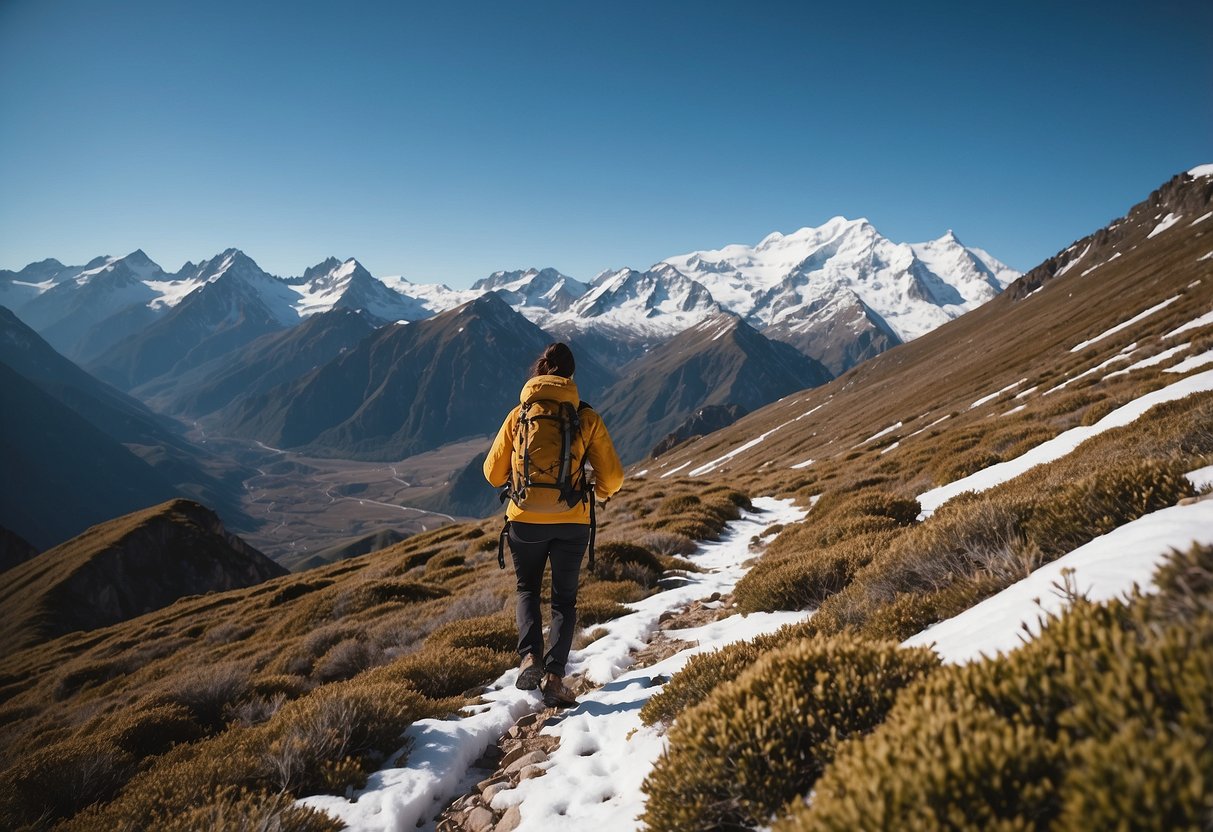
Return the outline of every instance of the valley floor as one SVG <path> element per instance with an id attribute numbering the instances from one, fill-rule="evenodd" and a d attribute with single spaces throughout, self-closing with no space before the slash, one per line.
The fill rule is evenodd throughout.
<path id="1" fill-rule="evenodd" d="M 364 461 L 312 457 L 244 441 L 201 435 L 207 446 L 246 465 L 254 474 L 243 481 L 242 508 L 258 524 L 245 528 L 233 524 L 233 529 L 258 550 L 293 570 L 315 553 L 351 539 L 391 529 L 406 536 L 431 530 L 459 518 L 413 505 L 443 486 L 452 471 L 462 469 L 474 456 L 487 448 L 490 438 L 478 438 L 454 443 L 430 452 L 394 462 Z"/>

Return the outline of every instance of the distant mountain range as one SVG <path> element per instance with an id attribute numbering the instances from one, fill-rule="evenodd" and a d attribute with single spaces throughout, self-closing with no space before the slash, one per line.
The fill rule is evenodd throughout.
<path id="1" fill-rule="evenodd" d="M 168 274 L 141 250 L 72 267 L 49 259 L 0 276 L 0 303 L 14 310 L 0 322 L 25 343 L 48 341 L 61 354 L 46 360 L 77 380 L 54 389 L 10 356 L 15 405 L 6 416 L 5 443 L 33 467 L 23 501 L 44 506 L 1 522 L 42 548 L 99 520 L 182 494 L 201 499 L 238 518 L 240 483 L 219 482 L 197 462 L 204 453 L 183 440 L 180 425 L 159 413 L 202 424 L 211 435 L 248 439 L 317 456 L 394 461 L 456 441 L 492 433 L 514 403 L 529 363 L 553 338 L 570 341 L 578 357 L 577 379 L 583 396 L 604 414 L 626 463 L 639 460 L 706 406 L 750 411 L 797 390 L 823 383 L 857 362 L 925 332 L 994 296 L 1016 273 L 978 249 L 966 248 L 950 234 L 926 244 L 895 244 L 865 221 L 836 218 L 820 227 L 769 236 L 757 244 L 670 257 L 646 270 L 608 269 L 586 284 L 550 268 L 496 272 L 465 290 L 372 275 L 355 259 L 328 258 L 296 277 L 276 278 L 236 248 Z M 459 470 L 431 508 L 455 513 L 484 510 L 488 503 L 475 493 L 475 472 Z M 117 486 L 106 490 L 97 479 L 103 471 L 124 471 Z M 70 459 L 87 459 L 64 485 Z M 63 355 L 118 390 L 96 383 Z"/>
<path id="2" fill-rule="evenodd" d="M 16 272 L 0 270 L 0 300 L 68 356 L 82 361 L 104 378 L 129 389 L 169 372 L 179 373 L 275 329 L 291 327 L 310 315 L 341 308 L 361 310 L 378 323 L 418 321 L 493 292 L 544 330 L 579 343 L 607 363 L 618 365 L 720 311 L 732 312 L 769 337 L 788 342 L 837 373 L 891 345 L 910 340 L 990 299 L 1019 274 L 980 249 L 963 246 L 952 233 L 921 245 L 892 243 L 866 221 L 837 217 L 817 228 L 805 228 L 788 235 L 774 233 L 754 246 L 737 245 L 671 257 L 642 272 L 631 268 L 604 271 L 587 284 L 548 268 L 496 272 L 464 291 L 392 277 L 375 278 L 355 259 L 328 258 L 297 277 L 283 279 L 264 273 L 248 255 L 233 249 L 169 275 L 140 250 L 123 257 L 102 257 L 78 268 L 47 259 Z"/>

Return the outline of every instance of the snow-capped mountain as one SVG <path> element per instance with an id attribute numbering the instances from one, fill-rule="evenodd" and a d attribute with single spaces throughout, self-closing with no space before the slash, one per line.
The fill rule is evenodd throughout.
<path id="1" fill-rule="evenodd" d="M 434 313 L 419 299 L 389 287 L 374 277 L 354 257 L 343 262 L 331 257 L 321 263 L 308 269 L 301 278 L 285 282 L 300 294 L 293 307 L 300 316 L 307 316 L 336 309 L 361 310 L 386 323 L 420 320 Z"/>
<path id="2" fill-rule="evenodd" d="M 237 249 L 231 249 L 201 263 L 182 278 L 198 286 L 150 325 L 111 347 L 88 364 L 89 368 L 106 381 L 124 389 L 131 389 L 170 371 L 181 373 L 265 334 L 297 324 L 301 318 L 294 307 L 300 295 L 288 283 L 264 272 L 252 259 Z"/>
<path id="3" fill-rule="evenodd" d="M 563 312 L 536 316 L 537 323 L 553 333 L 574 337 L 577 333 L 590 332 L 623 340 L 659 343 L 723 310 L 707 289 L 666 263 L 661 263 L 644 272 L 629 268 L 601 273 L 590 285 L 587 291 Z"/>
<path id="4" fill-rule="evenodd" d="M 301 277 L 283 279 L 268 274 L 236 248 L 168 275 L 140 250 L 121 258 L 98 258 L 84 267 L 67 267 L 51 259 L 15 272 L 0 272 L 0 299 L 66 353 L 89 362 L 127 337 L 138 335 L 209 286 L 224 280 L 234 283 L 230 291 L 262 309 L 255 317 L 284 328 L 314 314 L 340 308 L 361 310 L 380 322 L 415 322 L 457 307 L 491 291 L 548 333 L 572 341 L 605 362 L 620 365 L 724 310 L 738 315 L 768 337 L 790 343 L 837 374 L 887 348 L 919 336 L 992 298 L 1019 274 L 980 249 L 966 247 L 950 232 L 936 240 L 915 244 L 893 243 L 867 222 L 836 217 L 821 226 L 787 234 L 773 233 L 755 245 L 734 245 L 667 258 L 645 271 L 629 268 L 603 271 L 589 285 L 550 268 L 495 272 L 462 291 L 442 284 L 414 283 L 400 276 L 375 277 L 355 259 L 328 259 L 306 270 Z M 210 322 L 197 331 L 204 334 L 218 322 Z"/>
<path id="5" fill-rule="evenodd" d="M 543 313 L 564 313 L 590 290 L 588 285 L 550 268 L 539 270 L 533 269 L 495 272 L 487 278 L 476 281 L 471 289 L 482 292 L 494 291 L 516 309 L 530 317 L 543 317 Z"/>
<path id="6" fill-rule="evenodd" d="M 911 340 L 993 298 L 1019 274 L 981 250 L 964 247 L 951 231 L 934 241 L 916 244 L 894 243 L 880 234 L 867 220 L 836 217 L 819 227 L 807 227 L 790 234 L 772 233 L 754 246 L 734 245 L 672 257 L 664 261 L 705 286 L 713 298 L 773 337 L 785 340 L 826 362 L 835 373 L 893 344 Z M 855 333 L 854 343 L 824 350 L 820 337 L 825 330 Z M 856 349 L 861 341 L 869 347 Z M 837 352 L 832 361 L 826 353 Z"/>

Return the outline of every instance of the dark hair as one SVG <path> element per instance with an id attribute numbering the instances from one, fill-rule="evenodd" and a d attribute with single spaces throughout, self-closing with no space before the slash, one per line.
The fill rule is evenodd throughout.
<path id="1" fill-rule="evenodd" d="M 546 375 L 555 375 L 571 379 L 575 370 L 575 361 L 572 351 L 566 344 L 559 342 L 548 344 L 541 356 L 536 360 L 531 370 L 531 376 Z"/>

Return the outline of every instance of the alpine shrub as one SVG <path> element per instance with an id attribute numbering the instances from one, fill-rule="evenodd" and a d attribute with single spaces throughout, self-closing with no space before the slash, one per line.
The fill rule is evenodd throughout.
<path id="1" fill-rule="evenodd" d="M 774 832 L 805 832 L 815 830 L 897 829 L 902 830 L 1008 830 L 1046 829 L 1057 804 L 1056 786 L 1058 777 L 1057 751 L 1033 725 L 1012 725 L 969 699 L 958 710 L 941 713 L 922 711 L 914 722 L 898 722 L 844 748 L 816 784 L 812 804 L 793 803 L 789 815 L 774 825 Z M 1036 807 L 1035 813 L 1023 815 L 1024 803 Z"/>
<path id="2" fill-rule="evenodd" d="M 690 658 L 684 667 L 665 684 L 662 690 L 649 699 L 640 711 L 640 716 L 645 725 L 660 722 L 670 723 L 684 710 L 705 700 L 718 685 L 734 679 L 753 664 L 762 654 L 762 650 L 752 642 L 743 641 L 733 643 L 713 652 L 698 654 Z"/>
<path id="3" fill-rule="evenodd" d="M 219 788 L 204 804 L 190 808 L 183 812 L 172 812 L 156 818 L 151 827 L 161 832 L 196 832 L 201 829 L 216 832 L 242 832 L 246 830 L 296 832 L 339 832 L 346 825 L 310 807 L 298 806 L 289 794 L 230 787 Z"/>
<path id="4" fill-rule="evenodd" d="M 638 544 L 660 555 L 674 556 L 692 554 L 697 547 L 694 541 L 684 535 L 667 532 L 654 531 L 643 535 L 638 539 Z"/>
<path id="5" fill-rule="evenodd" d="M 419 650 L 388 664 L 365 672 L 352 681 L 362 683 L 386 681 L 406 683 L 428 698 L 438 700 L 460 695 L 469 690 L 489 683 L 516 663 L 517 657 L 511 648 L 510 652 L 495 651 L 485 647 L 462 648 L 428 644 Z"/>
<path id="6" fill-rule="evenodd" d="M 596 547 L 596 556 L 593 574 L 596 578 L 609 581 L 630 580 L 646 588 L 655 587 L 664 571 L 663 563 L 653 552 L 641 546 L 629 543 L 611 541 L 603 543 Z"/>
<path id="7" fill-rule="evenodd" d="M 496 652 L 511 653 L 516 649 L 518 640 L 517 626 L 513 616 L 502 613 L 453 621 L 440 627 L 429 635 L 428 642 L 435 645 L 444 644 L 459 648 L 487 648 Z"/>
<path id="8" fill-rule="evenodd" d="M 1175 504 L 1179 499 L 1195 495 L 1195 488 L 1183 475 L 1184 465 L 1151 461 L 1110 467 L 1064 488 L 1055 498 L 1044 500 L 1037 504 L 1025 523 L 1025 532 L 1047 552 L 1056 557 L 1145 514 Z"/>
<path id="9" fill-rule="evenodd" d="M 811 805 L 794 804 L 775 830 L 883 828 L 926 829 L 1204 829 L 1213 813 L 1213 681 L 1213 547 L 1200 546 L 1175 556 L 1157 572 L 1158 594 L 1099 604 L 1078 600 L 1065 615 L 1047 621 L 1039 636 L 1014 652 L 960 666 L 945 667 L 903 692 L 883 725 L 844 749 L 817 783 Z"/>
<path id="10" fill-rule="evenodd" d="M 787 801 L 808 791 L 845 738 L 870 730 L 883 719 L 900 688 L 939 663 L 933 652 L 924 648 L 902 650 L 892 643 L 879 643 L 848 636 L 804 640 L 765 655 L 733 681 L 718 687 L 706 700 L 683 713 L 670 730 L 668 751 L 658 760 L 643 787 L 649 798 L 643 820 L 653 831 L 749 827 L 762 824 Z"/>
<path id="11" fill-rule="evenodd" d="M 736 585 L 735 600 L 741 612 L 788 610 L 814 608 L 850 583 L 855 574 L 885 550 L 898 533 L 891 530 L 856 535 L 842 540 L 834 545 L 811 549 L 783 558 L 763 558 Z"/>

